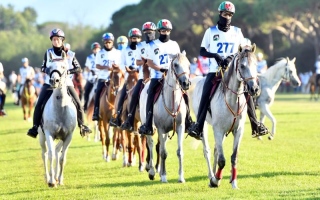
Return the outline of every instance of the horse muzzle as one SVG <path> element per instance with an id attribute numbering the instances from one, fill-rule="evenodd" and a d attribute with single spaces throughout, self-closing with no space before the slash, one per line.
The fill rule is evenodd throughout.
<path id="1" fill-rule="evenodd" d="M 259 85 L 257 84 L 255 84 L 251 82 L 250 82 L 247 84 L 248 92 L 251 96 L 256 96 L 260 95 L 261 90 L 260 89 Z"/>
<path id="2" fill-rule="evenodd" d="M 50 85 L 54 88 L 57 88 L 59 86 L 60 80 L 60 79 L 55 78 L 51 78 L 49 81 Z"/>
<path id="3" fill-rule="evenodd" d="M 180 82 L 181 88 L 184 90 L 188 90 L 191 84 L 191 83 L 188 78 L 187 80 L 183 81 Z"/>

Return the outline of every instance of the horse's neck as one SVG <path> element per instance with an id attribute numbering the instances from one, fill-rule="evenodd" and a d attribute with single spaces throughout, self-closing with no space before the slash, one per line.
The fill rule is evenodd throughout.
<path id="1" fill-rule="evenodd" d="M 182 91 L 176 79 L 172 76 L 170 76 L 170 71 L 168 71 L 168 73 L 164 80 L 164 84 L 162 93 L 165 94 L 162 96 L 171 97 L 165 99 L 165 102 L 167 106 L 177 104 L 179 104 L 182 97 Z"/>
<path id="2" fill-rule="evenodd" d="M 277 65 L 275 65 L 271 67 L 262 75 L 261 74 L 261 78 L 265 80 L 267 85 L 271 87 L 273 91 L 276 91 L 278 88 L 282 80 L 283 73 L 281 68 L 283 67 L 280 63 Z M 279 73 L 280 72 L 282 73 Z"/>
<path id="3" fill-rule="evenodd" d="M 240 95 L 243 95 L 243 92 L 244 88 L 243 83 L 238 80 L 237 76 L 238 75 L 234 72 L 230 78 L 228 83 L 228 87 L 230 91 L 226 90 L 225 94 L 226 98 L 226 101 L 231 102 L 235 102 Z M 231 72 L 230 70 L 229 72 Z"/>

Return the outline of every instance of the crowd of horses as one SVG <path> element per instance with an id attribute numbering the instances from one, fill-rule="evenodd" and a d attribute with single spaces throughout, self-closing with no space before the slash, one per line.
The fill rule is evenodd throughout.
<path id="1" fill-rule="evenodd" d="M 138 128 L 146 119 L 146 98 L 149 85 L 148 76 L 144 77 L 144 86 L 141 90 L 140 101 L 135 114 L 134 129 L 131 131 L 123 130 L 119 127 L 111 127 L 109 121 L 115 114 L 118 99 L 122 90 L 126 90 L 127 94 L 121 119 L 125 122 L 128 112 L 132 92 L 138 79 L 138 73 L 127 68 L 125 72 L 117 68 L 111 68 L 110 73 L 110 78 L 105 82 L 105 86 L 100 96 L 100 108 L 99 112 L 100 118 L 97 123 L 91 121 L 95 96 L 93 90 L 90 95 L 87 112 L 87 119 L 90 124 L 97 127 L 95 134 L 95 141 L 101 141 L 102 147 L 102 158 L 107 162 L 118 159 L 121 151 L 123 156 L 122 163 L 123 167 L 135 166 L 136 162 L 136 155 L 138 155 L 139 171 L 147 170 L 149 179 L 154 180 L 157 172 L 159 174 L 161 182 L 167 182 L 166 159 L 169 154 L 165 146 L 169 137 L 177 137 L 177 154 L 179 162 L 178 182 L 185 183 L 183 164 L 184 153 L 183 148 L 183 143 L 185 136 L 185 127 L 186 105 L 182 98 L 183 93 L 188 93 L 194 113 L 197 113 L 205 77 L 190 78 L 190 64 L 184 52 L 179 54 L 170 56 L 171 64 L 167 73 L 163 76 L 162 87 L 157 99 L 154 103 L 154 119 L 153 124 L 156 131 L 153 136 L 138 134 Z M 246 116 L 246 99 L 243 94 L 244 88 L 248 89 L 249 94 L 257 98 L 256 102 L 261 114 L 260 120 L 264 121 L 266 115 L 272 122 L 272 127 L 269 139 L 273 139 L 276 132 L 276 121 L 271 112 L 270 107 L 274 101 L 276 91 L 282 80 L 288 81 L 294 86 L 300 86 L 300 81 L 296 73 L 295 59 L 281 58 L 262 75 L 257 74 L 256 67 L 255 44 L 249 49 L 242 49 L 241 47 L 227 70 L 218 72 L 223 74 L 221 82 L 210 103 L 210 112 L 208 112 L 202 140 L 204 156 L 207 162 L 209 183 L 209 187 L 218 187 L 222 179 L 222 173 L 226 160 L 223 152 L 223 143 L 226 137 L 230 132 L 234 136 L 231 160 L 231 182 L 232 188 L 237 188 L 237 159 L 240 143 L 243 136 Z M 50 64 L 50 81 L 53 93 L 43 111 L 43 124 L 39 130 L 44 134 L 40 134 L 40 142 L 47 183 L 51 188 L 59 184 L 63 184 L 63 173 L 68 149 L 76 124 L 76 109 L 67 92 L 66 85 L 66 72 L 68 64 L 64 53 L 61 59 L 55 59 Z M 26 83 L 22 90 L 24 105 L 31 106 L 34 101 L 31 90 Z M 215 143 L 213 165 L 211 165 L 211 152 L 208 140 L 208 125 L 213 128 Z M 124 88 L 125 79 L 125 73 L 127 73 L 127 84 Z M 154 148 L 156 152 L 156 158 L 154 158 Z M 26 119 L 31 115 L 25 115 Z M 155 149 L 153 144 L 157 144 Z M 56 138 L 59 142 L 55 143 Z"/>

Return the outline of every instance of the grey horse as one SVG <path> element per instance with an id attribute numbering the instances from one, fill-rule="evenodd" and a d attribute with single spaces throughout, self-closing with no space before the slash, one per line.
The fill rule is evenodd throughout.
<path id="1" fill-rule="evenodd" d="M 185 128 L 185 119 L 187 111 L 186 105 L 183 98 L 183 92 L 189 88 L 190 63 L 185 54 L 185 52 L 174 55 L 169 55 L 172 62 L 164 79 L 163 88 L 159 97 L 154 106 L 154 112 L 153 123 L 156 127 L 158 131 L 158 136 L 160 143 L 160 155 L 161 159 L 160 164 L 160 174 L 161 182 L 167 182 L 166 171 L 166 166 L 165 162 L 168 155 L 166 147 L 167 140 L 169 136 L 170 131 L 176 132 L 178 139 L 177 138 L 178 145 L 177 154 L 179 161 L 179 177 L 178 182 L 182 183 L 185 182 L 183 167 L 183 158 L 184 154 L 183 149 L 183 144 Z M 153 141 L 152 136 L 147 135 L 147 144 L 150 151 L 150 159 L 148 163 L 149 172 L 149 178 L 153 181 L 155 174 L 155 167 L 153 161 Z M 146 107 L 147 91 L 149 87 L 149 82 L 141 92 L 140 101 L 140 112 L 141 122 L 145 124 L 146 118 Z"/>
<path id="2" fill-rule="evenodd" d="M 215 143 L 214 150 L 214 158 L 213 171 L 211 165 L 210 156 L 211 152 L 208 141 L 208 133 L 207 124 L 205 123 L 202 142 L 204 156 L 207 162 L 208 172 L 208 176 L 210 181 L 209 186 L 212 187 L 217 187 L 220 185 L 222 177 L 222 171 L 226 162 L 223 149 L 223 142 L 230 131 L 233 135 L 233 152 L 231 158 L 231 178 L 230 183 L 235 190 L 237 187 L 237 165 L 239 149 L 244 130 L 245 123 L 247 112 L 247 106 L 244 94 L 244 85 L 246 85 L 250 95 L 255 96 L 259 91 L 259 87 L 257 81 L 257 73 L 256 66 L 257 60 L 254 52 L 256 47 L 254 43 L 249 49 L 245 50 L 239 46 L 239 50 L 229 67 L 221 77 L 221 82 L 211 100 L 210 105 L 211 113 L 207 112 L 206 121 L 213 127 Z M 192 106 L 195 113 L 197 113 L 205 79 L 203 78 L 197 78 L 190 80 L 193 86 L 192 93 Z"/>
<path id="3" fill-rule="evenodd" d="M 67 153 L 76 125 L 77 119 L 76 108 L 70 96 L 68 95 L 66 82 L 68 78 L 67 75 L 67 70 L 69 67 L 65 52 L 62 52 L 62 59 L 53 59 L 52 53 L 50 55 L 51 63 L 47 66 L 50 70 L 50 82 L 53 92 L 44 108 L 43 115 L 43 126 L 39 128 L 39 139 L 42 150 L 42 156 L 45 172 L 45 177 L 49 187 L 54 187 L 58 184 L 63 185 L 63 173 L 66 162 Z M 56 139 L 60 141 L 56 145 L 55 142 Z M 56 165 L 54 170 L 54 161 L 56 161 Z"/>
<path id="4" fill-rule="evenodd" d="M 266 116 L 271 120 L 272 124 L 272 130 L 268 138 L 271 140 L 273 139 L 276 132 L 276 120 L 272 113 L 270 109 L 271 106 L 274 102 L 276 92 L 280 84 L 284 80 L 290 82 L 292 86 L 297 87 L 301 85 L 301 82 L 297 74 L 295 63 L 295 57 L 291 61 L 288 57 L 286 58 L 279 58 L 276 63 L 272 66 L 264 73 L 258 76 L 260 84 L 261 89 L 261 93 L 257 98 L 257 104 L 260 110 L 260 122 L 264 122 Z M 261 137 L 258 138 L 261 139 Z"/>

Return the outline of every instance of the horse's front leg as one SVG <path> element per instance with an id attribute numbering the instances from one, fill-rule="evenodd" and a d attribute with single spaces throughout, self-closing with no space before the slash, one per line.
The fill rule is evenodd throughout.
<path id="1" fill-rule="evenodd" d="M 236 129 L 234 132 L 233 152 L 231 156 L 231 173 L 230 182 L 232 186 L 233 189 L 238 189 L 237 182 L 237 167 L 236 169 L 237 163 L 238 153 L 241 141 L 243 135 L 244 129 L 243 127 L 239 127 L 237 131 Z"/>
<path id="2" fill-rule="evenodd" d="M 177 154 L 179 162 L 179 177 L 178 182 L 181 183 L 185 183 L 184 173 L 183 162 L 184 155 L 183 146 L 183 141 L 184 137 L 183 134 L 185 129 L 184 125 L 184 121 L 183 124 L 183 125 L 178 126 L 177 129 L 177 133 L 178 139 L 177 141 L 178 145 Z"/>
<path id="3" fill-rule="evenodd" d="M 56 187 L 55 173 L 54 169 L 55 151 L 54 142 L 53 138 L 48 131 L 45 130 L 46 139 L 48 148 L 48 152 L 49 168 L 49 177 L 48 186 L 51 187 Z"/>
<path id="4" fill-rule="evenodd" d="M 166 144 L 168 137 L 168 133 L 162 133 L 165 131 L 158 129 L 158 135 L 160 142 L 160 159 L 161 157 L 160 166 L 160 176 L 161 182 L 165 183 L 169 182 L 167 181 L 166 172 L 166 164 L 165 162 L 168 155 L 167 149 L 166 148 Z"/>
<path id="5" fill-rule="evenodd" d="M 223 147 L 223 142 L 225 137 L 224 132 L 225 131 L 218 130 L 214 130 L 215 146 L 215 153 L 217 157 L 217 162 L 218 168 L 216 172 L 214 172 L 215 174 L 215 176 L 210 179 L 209 187 L 219 187 L 220 183 L 221 183 L 223 168 L 225 167 L 225 163 L 226 161 L 224 156 Z M 214 167 L 216 164 L 216 160 L 214 163 Z M 214 168 L 215 170 L 215 167 Z"/>
<path id="6" fill-rule="evenodd" d="M 272 124 L 272 129 L 269 137 L 267 138 L 270 140 L 272 140 L 274 138 L 276 131 L 276 120 L 272 113 L 271 112 L 269 105 L 266 104 L 260 107 L 262 113 L 263 112 L 264 115 L 271 120 Z"/>
<path id="7" fill-rule="evenodd" d="M 124 132 L 124 136 L 125 134 L 127 139 L 128 153 L 128 166 L 135 166 L 135 161 L 134 154 L 133 150 L 134 152 L 134 143 L 133 145 L 134 136 L 133 132 L 125 131 Z"/>
<path id="8" fill-rule="evenodd" d="M 153 160 L 153 148 L 154 144 L 153 140 L 153 136 L 147 135 L 145 136 L 147 140 L 147 149 L 148 153 L 147 160 L 146 170 L 148 171 L 148 175 L 150 180 L 154 180 L 155 178 L 155 173 L 156 173 Z"/>
<path id="9" fill-rule="evenodd" d="M 72 137 L 72 133 L 69 133 L 68 137 L 66 139 L 63 143 L 62 149 L 59 161 L 60 165 L 60 172 L 58 177 L 59 185 L 63 185 L 64 177 L 64 171 L 67 160 L 67 154 L 68 150 Z"/>
<path id="10" fill-rule="evenodd" d="M 120 140 L 121 145 L 123 149 L 123 167 L 127 167 L 128 165 L 128 159 L 127 144 L 128 144 L 127 139 L 126 132 L 121 129 L 116 128 L 117 130 L 120 134 L 121 139 Z"/>
<path id="11" fill-rule="evenodd" d="M 113 145 L 112 156 L 112 160 L 117 160 L 118 158 L 118 152 L 120 144 L 120 133 L 118 131 L 117 132 L 115 128 L 113 128 L 114 132 L 112 139 L 113 137 Z"/>
<path id="12" fill-rule="evenodd" d="M 23 111 L 23 119 L 26 120 L 27 120 L 27 113 L 26 109 L 26 105 L 21 99 L 21 103 Z"/>
<path id="13" fill-rule="evenodd" d="M 107 156 L 106 141 L 106 139 L 107 135 L 105 129 L 104 131 L 103 121 L 101 120 L 99 120 L 98 125 L 100 134 L 102 149 L 102 158 L 105 160 Z"/>

